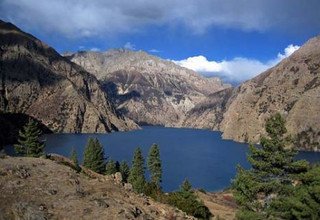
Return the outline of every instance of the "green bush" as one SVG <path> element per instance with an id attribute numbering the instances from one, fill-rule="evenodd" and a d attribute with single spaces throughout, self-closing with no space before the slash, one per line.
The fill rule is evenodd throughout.
<path id="1" fill-rule="evenodd" d="M 165 202 L 173 206 L 174 206 L 190 215 L 200 219 L 209 219 L 212 215 L 209 210 L 203 203 L 203 202 L 198 199 L 191 189 L 191 185 L 186 179 L 178 192 L 169 193 L 165 199 L 166 200 Z"/>

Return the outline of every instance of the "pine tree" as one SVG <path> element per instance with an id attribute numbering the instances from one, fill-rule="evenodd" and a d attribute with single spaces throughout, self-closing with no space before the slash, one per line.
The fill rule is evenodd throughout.
<path id="1" fill-rule="evenodd" d="M 128 180 L 129 175 L 130 173 L 130 169 L 127 163 L 125 162 L 127 161 L 122 161 L 120 164 L 119 170 L 122 175 L 123 182 L 127 182 Z"/>
<path id="2" fill-rule="evenodd" d="M 84 152 L 84 161 L 83 165 L 87 168 L 92 170 L 96 172 L 101 174 L 105 172 L 104 152 L 103 148 L 98 139 L 90 138 L 89 139 Z"/>
<path id="3" fill-rule="evenodd" d="M 278 219 L 320 219 L 320 174 L 320 165 L 315 165 L 310 167 L 308 171 L 300 174 L 296 185 L 291 187 L 293 188 L 290 194 L 284 196 L 280 196 L 273 200 L 270 205 L 269 212 L 274 216 L 278 217 Z"/>
<path id="4" fill-rule="evenodd" d="M 81 169 L 79 165 L 77 153 L 75 149 L 73 147 L 72 149 L 70 159 L 71 159 L 74 165 L 77 172 L 79 172 Z"/>
<path id="5" fill-rule="evenodd" d="M 158 145 L 154 144 L 153 144 L 150 149 L 147 162 L 148 168 L 150 172 L 151 178 L 151 182 L 157 186 L 159 188 L 160 188 L 160 184 L 162 180 L 162 168 L 160 156 L 160 153 Z"/>
<path id="6" fill-rule="evenodd" d="M 190 192 L 192 188 L 192 186 L 190 182 L 189 183 L 188 179 L 185 179 L 182 184 L 180 188 L 180 191 L 185 192 Z"/>
<path id="7" fill-rule="evenodd" d="M 106 170 L 106 174 L 109 175 L 114 174 L 118 171 L 117 169 L 116 162 L 115 162 L 111 159 L 109 159 L 108 163 L 107 161 Z"/>
<path id="8" fill-rule="evenodd" d="M 179 191 L 177 192 L 170 193 L 168 196 L 168 203 L 176 207 L 190 215 L 192 215 L 197 218 L 202 219 L 209 219 L 212 215 L 209 210 L 198 197 L 194 194 L 192 190 L 192 186 L 188 180 L 186 178 L 182 184 Z"/>
<path id="9" fill-rule="evenodd" d="M 286 148 L 289 143 L 287 138 L 285 136 L 286 130 L 285 125 L 285 121 L 280 114 L 276 114 L 266 121 L 266 130 L 269 137 L 262 137 L 260 142 L 261 146 L 256 148 L 252 143 L 249 147 L 249 151 L 248 160 L 253 167 L 249 170 L 245 170 L 239 166 L 238 169 L 238 173 L 233 184 L 235 198 L 242 210 L 238 213 L 238 219 L 256 218 L 254 219 L 267 218 L 268 213 L 265 210 L 276 196 L 290 193 L 294 175 L 306 171 L 308 164 L 306 161 L 294 161 L 294 156 L 297 154 L 295 150 Z"/>
<path id="10" fill-rule="evenodd" d="M 18 144 L 14 145 L 15 149 L 16 152 L 21 155 L 26 156 L 34 157 L 38 157 L 44 154 L 44 142 L 40 141 L 39 138 L 41 134 L 41 130 L 38 128 L 38 124 L 35 120 L 30 119 L 28 123 L 23 127 L 23 129 L 19 131 L 19 135 Z"/>
<path id="11" fill-rule="evenodd" d="M 128 182 L 132 184 L 133 188 L 136 192 L 141 193 L 143 192 L 145 183 L 145 180 L 144 173 L 145 175 L 144 159 L 142 155 L 142 152 L 140 148 L 137 148 L 134 153 L 134 155 L 132 163 L 132 167 L 128 178 Z"/>
<path id="12" fill-rule="evenodd" d="M 119 161 L 115 161 L 116 172 L 120 172 L 120 165 Z"/>

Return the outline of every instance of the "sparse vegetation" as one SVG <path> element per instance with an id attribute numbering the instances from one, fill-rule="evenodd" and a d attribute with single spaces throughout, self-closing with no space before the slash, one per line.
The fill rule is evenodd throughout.
<path id="1" fill-rule="evenodd" d="M 197 196 L 193 193 L 191 183 L 187 180 L 185 180 L 181 186 L 180 190 L 176 192 L 170 193 L 166 196 L 165 201 L 165 202 L 176 207 L 190 215 L 192 215 L 197 218 L 202 219 L 209 219 L 212 215 L 209 210 L 202 202 L 198 200 Z"/>

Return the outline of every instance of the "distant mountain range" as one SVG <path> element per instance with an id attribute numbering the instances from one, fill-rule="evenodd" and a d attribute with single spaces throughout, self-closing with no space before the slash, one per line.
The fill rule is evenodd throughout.
<path id="1" fill-rule="evenodd" d="M 203 128 L 222 131 L 225 138 L 246 142 L 258 142 L 261 136 L 265 134 L 264 128 L 265 120 L 271 115 L 279 111 L 286 118 L 288 133 L 300 137 L 300 149 L 319 150 L 320 133 L 320 36 L 310 40 L 292 55 L 258 76 L 234 88 L 217 78 L 206 78 L 191 70 L 179 66 L 171 62 L 148 54 L 142 51 L 133 51 L 121 49 L 104 52 L 91 52 L 83 51 L 61 57 L 56 51 L 32 36 L 23 32 L 10 23 L 0 22 L 0 81 L 0 112 L 24 113 L 35 118 L 51 130 L 59 132 L 105 132 L 134 129 L 138 127 L 133 121 L 139 124 L 159 125 L 175 127 L 184 127 Z"/>
<path id="2" fill-rule="evenodd" d="M 303 134 L 314 143 L 320 142 L 320 123 L 320 115 L 316 112 L 320 112 L 319 70 L 320 62 L 320 36 L 310 40 L 291 56 L 285 59 L 277 65 L 254 78 L 234 88 L 221 82 L 218 78 L 205 78 L 195 72 L 176 65 L 173 63 L 148 54 L 142 51 L 112 50 L 105 52 L 80 52 L 66 56 L 72 61 L 82 66 L 98 78 L 118 109 L 128 117 L 140 124 L 158 124 L 166 126 L 203 128 L 223 131 L 223 138 L 244 142 L 258 142 L 261 136 L 265 134 L 264 125 L 266 118 L 275 113 L 279 112 L 286 117 L 288 133 L 295 136 Z M 311 144 L 302 146 L 301 148 L 315 149 Z"/>
<path id="3" fill-rule="evenodd" d="M 103 52 L 80 52 L 67 56 L 71 61 L 80 65 L 99 79 L 105 90 L 112 99 L 118 110 L 131 119 L 140 124 L 147 124 L 180 127 L 185 119 L 186 113 L 209 95 L 216 92 L 231 87 L 227 84 L 223 84 L 219 78 L 206 78 L 193 71 L 177 65 L 172 62 L 150 55 L 142 51 L 133 51 L 120 49 Z"/>

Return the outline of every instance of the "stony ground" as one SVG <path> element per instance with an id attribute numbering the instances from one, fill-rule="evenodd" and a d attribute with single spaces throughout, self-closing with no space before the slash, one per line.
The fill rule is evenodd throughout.
<path id="1" fill-rule="evenodd" d="M 219 219 L 230 220 L 235 219 L 235 215 L 237 210 L 237 206 L 231 192 L 225 192 L 213 193 L 207 192 L 205 193 L 198 191 L 196 192 L 199 197 L 214 215 L 213 219 Z"/>
<path id="2" fill-rule="evenodd" d="M 127 190 L 121 185 L 114 182 L 114 180 L 102 179 L 92 179 L 83 174 L 76 173 L 72 168 L 47 159 L 25 158 L 15 158 L 9 157 L 4 159 L 0 159 L 0 219 L 190 219 L 188 216 L 172 207 L 155 202 L 145 196 L 141 196 Z"/>
<path id="3" fill-rule="evenodd" d="M 54 159 L 52 155 L 53 160 L 41 158 L 13 157 L 7 157 L 0 159 L 0 220 L 5 219 L 178 219 L 193 219 L 177 209 L 173 207 L 153 201 L 153 200 L 143 195 L 138 195 L 128 189 L 109 176 L 105 176 L 94 173 L 87 170 L 87 174 L 82 173 L 78 173 L 64 162 L 63 164 L 60 156 Z M 231 194 L 225 193 L 203 193 L 196 191 L 200 198 L 214 215 L 213 219 L 234 219 L 236 207 Z"/>

